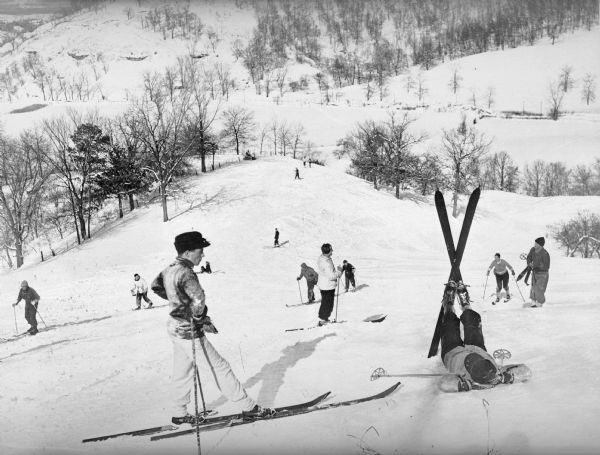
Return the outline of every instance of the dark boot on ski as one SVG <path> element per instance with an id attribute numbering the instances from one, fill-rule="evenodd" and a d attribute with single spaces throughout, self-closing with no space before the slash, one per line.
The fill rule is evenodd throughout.
<path id="1" fill-rule="evenodd" d="M 196 425 L 203 422 L 205 418 L 201 416 L 196 417 L 196 416 L 190 414 L 186 414 L 186 415 L 178 417 L 172 417 L 171 422 L 176 425 L 188 424 L 192 425 Z"/>
<path id="2" fill-rule="evenodd" d="M 251 410 L 247 411 L 243 411 L 242 414 L 244 420 L 263 419 L 271 417 L 277 412 L 273 409 L 269 408 L 264 408 L 256 404 Z"/>

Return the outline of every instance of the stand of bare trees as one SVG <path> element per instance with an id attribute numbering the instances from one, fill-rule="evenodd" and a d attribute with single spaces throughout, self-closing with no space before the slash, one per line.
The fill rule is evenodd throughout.
<path id="1" fill-rule="evenodd" d="M 585 258 L 591 258 L 595 253 L 600 259 L 600 218 L 597 214 L 593 214 L 589 212 L 579 212 L 577 216 L 566 222 L 562 222 L 552 226 L 552 236 L 565 251 L 567 256 L 573 257 L 578 252 Z"/>

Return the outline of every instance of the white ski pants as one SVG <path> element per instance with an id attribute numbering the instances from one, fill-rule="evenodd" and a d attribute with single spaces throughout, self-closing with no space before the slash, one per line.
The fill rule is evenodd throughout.
<path id="1" fill-rule="evenodd" d="M 218 388 L 227 399 L 233 402 L 239 402 L 241 411 L 251 410 L 255 405 L 255 401 L 248 396 L 245 390 L 233 372 L 229 364 L 216 350 L 205 336 L 199 339 L 195 339 L 196 353 L 196 359 L 199 372 L 204 373 L 201 377 L 206 377 L 206 373 L 211 372 Z M 192 345 L 191 340 L 182 339 L 174 336 L 170 336 L 173 343 L 174 357 L 172 385 L 173 389 L 173 416 L 184 416 L 187 412 L 187 406 L 190 402 L 194 386 L 194 375 Z"/>

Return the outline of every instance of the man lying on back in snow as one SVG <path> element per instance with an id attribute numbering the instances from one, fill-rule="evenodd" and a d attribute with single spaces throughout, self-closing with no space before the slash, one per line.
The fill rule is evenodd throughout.
<path id="1" fill-rule="evenodd" d="M 438 386 L 444 392 L 458 392 L 476 389 L 491 388 L 499 384 L 509 384 L 527 381 L 531 376 L 531 371 L 525 364 L 509 365 L 502 367 L 498 366 L 494 359 L 487 351 L 485 347 L 480 315 L 468 305 L 463 306 L 460 319 L 455 315 L 454 304 L 446 304 L 441 338 L 442 350 L 442 360 L 445 366 L 451 374 L 443 375 Z M 460 335 L 460 322 L 463 324 L 464 342 Z"/>

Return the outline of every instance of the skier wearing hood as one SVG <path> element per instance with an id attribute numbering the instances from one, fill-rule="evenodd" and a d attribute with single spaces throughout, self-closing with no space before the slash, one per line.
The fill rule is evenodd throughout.
<path id="1" fill-rule="evenodd" d="M 318 281 L 318 275 L 313 268 L 309 267 L 306 263 L 302 263 L 301 268 L 300 275 L 296 278 L 298 282 L 304 277 L 306 280 L 308 291 L 308 302 L 310 303 L 315 301 L 314 292 L 314 287 Z"/>
<path id="2" fill-rule="evenodd" d="M 21 284 L 17 300 L 13 305 L 13 307 L 17 306 L 21 300 L 25 300 L 25 318 L 30 326 L 28 332 L 30 335 L 34 335 L 38 333 L 36 316 L 37 312 L 37 308 L 40 298 L 37 292 L 33 288 L 29 287 L 28 282 L 24 280 Z"/>

